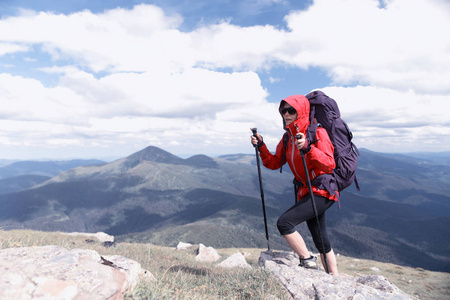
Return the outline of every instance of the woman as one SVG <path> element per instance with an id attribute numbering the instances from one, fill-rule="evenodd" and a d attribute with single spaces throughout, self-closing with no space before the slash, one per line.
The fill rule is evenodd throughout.
<path id="1" fill-rule="evenodd" d="M 300 258 L 300 267 L 317 269 L 316 257 L 311 256 L 301 235 L 294 228 L 305 220 L 313 238 L 314 244 L 320 253 L 325 270 L 324 255 L 327 259 L 328 271 L 334 275 L 338 275 L 336 259 L 328 238 L 325 217 L 325 211 L 337 201 L 336 195 L 331 195 L 328 191 L 312 186 L 320 227 L 318 228 L 315 214 L 312 205 L 300 151 L 304 151 L 309 175 L 311 180 L 323 174 L 331 174 L 335 167 L 335 163 L 333 154 L 334 148 L 325 129 L 319 126 L 316 133 L 316 143 L 309 145 L 306 139 L 306 132 L 309 122 L 310 103 L 303 95 L 294 95 L 282 100 L 279 107 L 279 111 L 283 119 L 284 127 L 290 137 L 285 150 L 283 139 L 279 142 L 274 155 L 270 152 L 264 143 L 262 138 L 258 133 L 256 137 L 252 136 L 252 144 L 258 146 L 261 159 L 264 166 L 270 169 L 278 169 L 287 161 L 296 180 L 302 184 L 297 193 L 298 202 L 278 218 L 277 226 L 280 233 L 294 251 Z M 320 238 L 320 233 L 323 240 L 324 250 Z"/>

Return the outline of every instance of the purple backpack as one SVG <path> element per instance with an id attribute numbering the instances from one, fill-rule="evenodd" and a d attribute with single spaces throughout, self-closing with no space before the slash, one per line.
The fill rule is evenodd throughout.
<path id="1" fill-rule="evenodd" d="M 346 123 L 340 116 L 340 112 L 338 107 L 336 101 L 326 95 L 320 91 L 314 91 L 305 96 L 310 101 L 310 125 L 307 130 L 307 138 L 310 143 L 315 143 L 316 130 L 319 125 L 326 129 L 334 148 L 334 158 L 336 163 L 336 167 L 333 172 L 333 175 L 327 174 L 317 177 L 310 182 L 319 188 L 325 189 L 333 195 L 335 190 L 342 191 L 354 182 L 358 191 L 360 190 L 356 177 L 356 173 L 358 158 L 360 154 L 357 148 L 352 141 L 353 136 Z M 318 122 L 313 122 L 315 118 Z"/>

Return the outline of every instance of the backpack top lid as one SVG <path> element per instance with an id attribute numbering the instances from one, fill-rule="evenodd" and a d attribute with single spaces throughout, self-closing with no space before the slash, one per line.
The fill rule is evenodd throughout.
<path id="1" fill-rule="evenodd" d="M 311 107 L 311 117 L 315 117 L 318 120 L 320 120 L 320 124 L 328 131 L 331 127 L 333 123 L 334 119 L 340 118 L 341 114 L 337 104 L 335 100 L 329 97 L 321 91 L 315 91 L 310 93 L 305 97 L 309 100 Z"/>

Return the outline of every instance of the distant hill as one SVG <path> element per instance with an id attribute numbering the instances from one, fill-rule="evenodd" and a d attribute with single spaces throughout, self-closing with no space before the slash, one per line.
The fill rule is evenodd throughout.
<path id="1" fill-rule="evenodd" d="M 0 226 L 23 226 L 33 229 L 51 231 L 70 231 L 93 232 L 102 231 L 115 235 L 118 241 L 148 242 L 174 247 L 179 241 L 195 243 L 201 242 L 214 247 L 266 247 L 262 209 L 256 164 L 254 155 L 236 154 L 213 158 L 198 154 L 185 160 L 156 147 L 148 147 L 129 156 L 107 164 L 79 167 L 71 169 L 29 189 L 18 192 L 0 195 Z M 450 182 L 450 167 L 403 156 L 381 154 L 362 149 L 357 176 L 362 190 L 358 193 L 353 186 L 342 192 L 340 211 L 336 204 L 327 215 L 331 238 L 336 252 L 351 256 L 439 271 L 450 272 L 450 242 L 448 238 L 450 221 L 449 194 L 446 185 L 439 182 Z M 278 234 L 275 223 L 279 215 L 294 203 L 292 177 L 289 168 L 285 167 L 281 173 L 263 168 L 262 172 L 271 247 L 275 249 L 288 249 L 286 242 Z M 313 250 L 312 241 L 305 227 L 300 226 L 299 230 L 304 234 L 307 244 Z"/>
<path id="2" fill-rule="evenodd" d="M 79 166 L 94 165 L 100 165 L 106 163 L 99 160 L 79 160 L 57 161 L 16 161 L 0 160 L 0 194 L 12 193 L 30 188 L 35 185 L 43 182 L 63 172 Z"/>
<path id="3" fill-rule="evenodd" d="M 416 158 L 405 155 L 397 155 L 377 153 L 362 149 L 358 165 L 357 177 L 360 181 L 361 189 L 360 195 L 386 201 L 409 204 L 423 211 L 436 216 L 450 216 L 450 187 L 448 184 L 450 181 L 450 165 L 443 165 L 435 164 L 430 160 Z"/>
<path id="4" fill-rule="evenodd" d="M 0 179 L 8 178 L 13 177 L 24 175 L 36 175 L 53 177 L 64 171 L 66 171 L 80 166 L 105 164 L 105 162 L 98 160 L 91 159 L 93 160 L 79 160 L 57 161 L 18 161 L 8 164 L 0 166 Z"/>
<path id="5" fill-rule="evenodd" d="M 2 179 L 0 179 L 0 194 L 6 194 L 24 190 L 41 183 L 51 178 L 51 177 L 47 176 L 35 175 L 22 175 L 18 176 Z"/>
<path id="6" fill-rule="evenodd" d="M 6 165 L 8 165 L 12 163 L 18 161 L 16 160 L 4 159 L 0 159 L 0 167 L 2 167 Z"/>
<path id="7" fill-rule="evenodd" d="M 416 159 L 423 162 L 440 165 L 450 165 L 450 151 L 445 151 L 447 152 L 418 152 L 408 153 L 406 156 L 415 158 Z"/>

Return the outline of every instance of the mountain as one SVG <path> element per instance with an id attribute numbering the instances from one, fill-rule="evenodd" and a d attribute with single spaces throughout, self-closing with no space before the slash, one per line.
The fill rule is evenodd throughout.
<path id="1" fill-rule="evenodd" d="M 361 190 L 360 195 L 386 201 L 408 204 L 412 205 L 420 210 L 436 216 L 441 216 L 445 217 L 450 215 L 450 186 L 447 185 L 450 181 L 450 165 L 445 165 L 435 164 L 430 160 L 420 159 L 403 155 L 382 154 L 373 152 L 363 149 L 358 164 L 357 176 L 361 186 Z"/>
<path id="2" fill-rule="evenodd" d="M 80 160 L 58 161 L 16 161 L 0 160 L 0 194 L 12 193 L 30 188 L 35 185 L 43 182 L 60 173 L 74 168 L 80 166 L 105 164 L 105 162 L 98 160 Z"/>
<path id="3" fill-rule="evenodd" d="M 48 176 L 52 177 L 64 171 L 75 168 L 80 166 L 105 164 L 105 162 L 98 160 L 91 159 L 93 160 L 80 160 L 58 161 L 19 161 L 4 165 L 1 165 L 0 170 L 0 179 L 8 178 L 23 175 L 33 175 Z"/>
<path id="4" fill-rule="evenodd" d="M 127 157 L 106 164 L 77 167 L 62 173 L 32 188 L 18 192 L 0 195 L 0 226 L 22 226 L 33 229 L 49 231 L 77 231 L 92 232 L 103 231 L 116 236 L 117 241 L 149 242 L 173 247 L 180 241 L 195 243 L 201 242 L 214 247 L 251 247 L 262 248 L 267 247 L 255 155 L 235 154 L 213 158 L 202 155 L 197 155 L 187 159 L 182 159 L 156 147 L 148 147 Z M 344 191 L 341 196 L 341 210 L 336 205 L 328 211 L 327 218 L 332 242 L 336 252 L 351 256 L 440 271 L 450 272 L 450 262 L 448 256 L 450 248 L 449 234 L 450 216 L 449 199 L 447 187 L 439 182 L 449 182 L 450 166 L 425 163 L 417 158 L 382 154 L 362 149 L 357 177 L 362 190 L 358 193 L 353 186 Z M 294 203 L 292 177 L 289 168 L 283 168 L 283 173 L 262 168 L 262 174 L 270 245 L 272 249 L 289 249 L 285 241 L 277 232 L 276 221 L 279 215 Z M 303 234 L 310 249 L 315 249 L 305 226 L 300 226 L 299 231 Z"/>
<path id="5" fill-rule="evenodd" d="M 408 153 L 407 155 L 408 157 L 412 157 L 421 161 L 425 161 L 427 163 L 431 163 L 441 165 L 450 165 L 450 151 L 445 151 L 447 152 L 441 152 L 437 153 L 433 152 L 418 152 Z"/>
<path id="6" fill-rule="evenodd" d="M 8 165 L 12 163 L 18 161 L 16 160 L 4 159 L 0 159 L 0 167 L 2 167 L 6 165 Z"/>
<path id="7" fill-rule="evenodd" d="M 21 175 L 19 176 L 6 178 L 4 179 L 0 179 L 0 194 L 6 194 L 24 190 L 41 183 L 51 178 L 51 177 L 47 176 L 35 175 Z"/>

